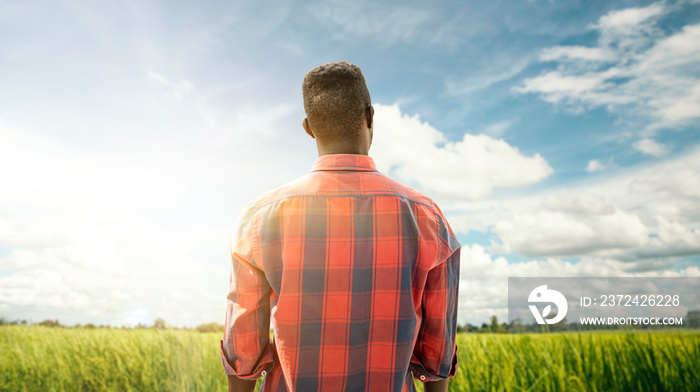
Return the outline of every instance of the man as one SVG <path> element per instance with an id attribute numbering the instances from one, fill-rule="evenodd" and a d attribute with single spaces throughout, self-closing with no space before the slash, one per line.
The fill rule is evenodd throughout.
<path id="1" fill-rule="evenodd" d="M 316 142 L 319 156 L 309 174 L 265 194 L 248 204 L 240 216 L 231 244 L 232 267 L 224 336 L 220 343 L 222 362 L 229 381 L 229 391 L 253 391 L 256 378 L 265 377 L 261 391 L 414 391 L 413 375 L 425 383 L 425 391 L 444 391 L 457 368 L 457 349 L 455 342 L 460 246 L 438 206 L 428 197 L 379 173 L 368 153 L 372 141 L 374 112 L 363 74 L 357 66 L 344 62 L 324 64 L 308 72 L 302 84 L 305 113 L 303 128 Z M 273 322 L 274 340 L 269 340 L 270 317 Z"/>

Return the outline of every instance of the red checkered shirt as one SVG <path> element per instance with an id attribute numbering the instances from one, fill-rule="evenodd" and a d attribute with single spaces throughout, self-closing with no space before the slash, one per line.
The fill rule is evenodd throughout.
<path id="1" fill-rule="evenodd" d="M 438 206 L 428 197 L 378 172 L 371 157 L 351 154 L 323 155 L 315 161 L 311 173 L 259 197 L 243 209 L 231 242 L 231 271 L 224 336 L 220 343 L 222 363 L 226 374 L 249 380 L 265 377 L 261 391 L 414 391 L 413 375 L 423 381 L 439 380 L 454 376 L 457 368 L 456 325 L 458 294 L 460 245 Z M 272 319 L 273 339 L 269 336 Z"/>

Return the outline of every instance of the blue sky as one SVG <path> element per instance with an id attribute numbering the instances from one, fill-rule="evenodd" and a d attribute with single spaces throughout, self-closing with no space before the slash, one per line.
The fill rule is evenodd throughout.
<path id="1" fill-rule="evenodd" d="M 700 4 L 696 1 L 639 2 L 615 1 L 371 2 L 113 2 L 0 2 L 0 176 L 4 188 L 0 194 L 0 317 L 33 319 L 58 318 L 64 323 L 133 324 L 161 317 L 176 326 L 222 321 L 228 280 L 228 237 L 240 209 L 256 195 L 308 172 L 316 156 L 315 146 L 302 130 L 301 80 L 308 70 L 325 62 L 346 60 L 362 67 L 376 110 L 375 141 L 370 154 L 383 172 L 424 192 L 440 204 L 463 245 L 459 322 L 481 323 L 493 314 L 505 319 L 507 276 L 700 276 Z"/>

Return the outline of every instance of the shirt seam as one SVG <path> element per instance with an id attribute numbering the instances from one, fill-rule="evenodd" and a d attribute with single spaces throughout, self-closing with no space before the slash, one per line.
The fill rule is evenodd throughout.
<path id="1" fill-rule="evenodd" d="M 255 263 L 255 267 L 263 273 L 263 280 L 268 278 L 264 276 L 263 261 L 260 257 L 262 254 L 262 249 L 259 249 L 260 243 L 259 236 L 260 234 L 259 230 L 260 214 L 256 211 L 253 217 L 253 226 L 252 230 L 253 236 L 253 258 Z M 251 376 L 256 380 L 267 375 L 271 371 L 274 366 L 274 355 L 271 355 L 271 364 L 266 368 L 261 368 Z M 269 338 L 266 347 L 262 349 L 261 355 L 258 359 L 258 362 L 264 359 L 266 350 L 276 350 L 276 347 L 271 346 Z M 262 374 L 263 370 L 267 374 L 264 376 Z M 269 291 L 273 291 L 271 287 Z M 259 366 L 259 363 L 255 364 Z"/>
<path id="2" fill-rule="evenodd" d="M 436 231 L 438 238 L 438 261 L 436 265 L 434 266 L 439 266 L 442 262 L 443 240 L 441 235 L 440 226 L 441 220 L 442 220 L 438 213 L 437 209 L 433 209 L 435 216 L 436 227 Z"/>
<path id="3" fill-rule="evenodd" d="M 375 168 L 370 167 L 366 167 L 347 165 L 342 165 L 338 166 L 327 166 L 315 168 L 311 170 L 311 172 L 318 171 L 339 171 L 343 170 L 348 171 L 373 171 L 377 172 L 378 170 Z"/>
<path id="4" fill-rule="evenodd" d="M 373 196 L 393 196 L 405 199 L 430 208 L 437 216 L 437 212 L 432 204 L 414 198 L 398 192 L 380 192 L 364 193 L 366 192 L 359 193 L 349 192 L 340 194 L 324 193 L 318 193 L 303 192 L 297 193 L 288 194 L 254 204 L 254 208 L 259 209 L 275 202 L 290 198 L 299 197 L 343 197 L 366 196 L 372 197 Z"/>
<path id="5" fill-rule="evenodd" d="M 260 257 L 261 253 L 258 248 L 260 243 L 258 238 L 260 234 L 259 231 L 259 223 L 260 217 L 257 211 L 256 211 L 253 218 L 253 226 L 252 231 L 254 235 L 253 238 L 253 257 L 255 261 L 255 265 L 259 270 L 264 271 L 262 267 L 263 261 Z"/>

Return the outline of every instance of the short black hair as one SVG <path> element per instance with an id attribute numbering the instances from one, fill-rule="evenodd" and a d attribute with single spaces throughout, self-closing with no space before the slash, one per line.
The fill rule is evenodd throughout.
<path id="1" fill-rule="evenodd" d="M 309 124 L 315 135 L 323 140 L 336 139 L 354 139 L 360 136 L 358 131 L 366 120 L 365 112 L 371 105 L 371 100 L 365 79 L 359 67 L 344 61 L 325 64 L 317 67 L 308 72 L 304 78 L 302 88 L 304 107 Z"/>

